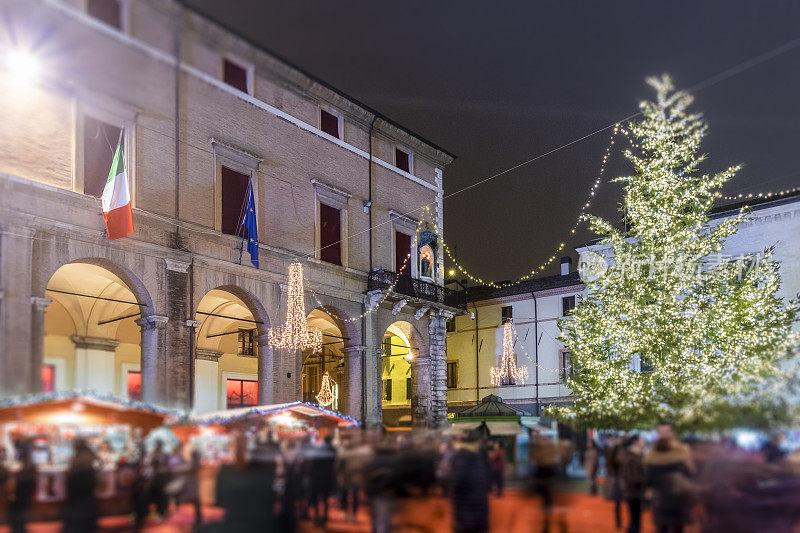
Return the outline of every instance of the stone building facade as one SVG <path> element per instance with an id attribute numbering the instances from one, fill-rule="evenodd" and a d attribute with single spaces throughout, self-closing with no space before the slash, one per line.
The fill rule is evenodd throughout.
<path id="1" fill-rule="evenodd" d="M 202 412 L 234 406 L 312 399 L 326 371 L 336 382 L 336 408 L 374 425 L 382 423 L 384 346 L 402 343 L 410 366 L 407 396 L 417 424 L 436 425 L 445 419 L 444 322 L 464 306 L 444 288 L 442 258 L 429 259 L 436 240 L 420 247 L 423 223 L 407 215 L 430 204 L 439 230 L 442 226 L 443 169 L 454 156 L 353 99 L 172 0 L 39 0 L 10 3 L 0 37 L 0 53 L 23 52 L 40 67 L 38 77 L 22 80 L 12 69 L 0 75 L 0 229 L 0 385 L 3 395 L 83 387 Z M 286 313 L 287 268 L 292 261 L 301 261 L 305 273 L 307 322 L 325 333 L 323 355 L 269 347 L 268 328 L 281 324 Z M 123 145 L 136 230 L 130 237 L 112 241 L 106 238 L 99 199 L 116 143 Z M 254 267 L 243 243 L 240 212 L 248 186 L 254 193 L 261 267 Z"/>

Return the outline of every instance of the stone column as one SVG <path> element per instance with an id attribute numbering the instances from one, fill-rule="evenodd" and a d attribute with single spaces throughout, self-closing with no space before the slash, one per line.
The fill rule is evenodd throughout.
<path id="1" fill-rule="evenodd" d="M 273 347 L 269 344 L 268 333 L 257 336 L 258 354 L 258 405 L 267 405 L 277 403 L 275 400 L 275 381 L 276 375 L 275 370 L 275 360 Z"/>
<path id="2" fill-rule="evenodd" d="M 52 300 L 48 298 L 38 297 L 31 297 L 31 303 L 32 307 L 31 316 L 31 364 L 32 370 L 28 387 L 30 392 L 38 393 L 42 391 L 41 371 L 35 371 L 42 368 L 44 353 L 44 338 L 45 334 L 44 327 L 45 312 Z"/>
<path id="3" fill-rule="evenodd" d="M 339 384 L 339 401 L 340 411 L 351 417 L 361 420 L 365 416 L 362 411 L 363 393 L 362 378 L 363 380 L 362 361 L 365 353 L 366 347 L 361 345 L 345 347 L 342 351 L 344 358 L 344 370 L 342 374 L 342 378 Z"/>
<path id="4" fill-rule="evenodd" d="M 367 314 L 364 318 L 365 335 L 364 344 L 366 348 L 363 371 L 364 377 L 364 389 L 362 395 L 364 406 L 364 424 L 369 427 L 381 427 L 383 420 L 382 413 L 383 385 L 381 372 L 382 368 L 381 356 L 383 352 L 382 345 L 383 331 L 379 331 L 379 321 L 376 315 L 382 311 L 377 309 L 375 312 Z"/>
<path id="5" fill-rule="evenodd" d="M 164 403 L 164 387 L 165 375 L 164 371 L 166 366 L 164 353 L 162 349 L 164 328 L 169 320 L 166 316 L 154 315 L 149 315 L 135 321 L 141 327 L 140 360 L 140 365 L 142 380 L 142 401 L 149 403 Z"/>
<path id="6" fill-rule="evenodd" d="M 412 361 L 412 398 L 411 402 L 412 420 L 413 427 L 427 427 L 429 424 L 431 383 L 430 364 L 430 358 L 427 356 L 417 356 Z"/>
<path id="7" fill-rule="evenodd" d="M 119 344 L 119 340 L 96 337 L 78 336 L 72 336 L 71 339 L 76 346 L 75 361 L 75 390 L 89 390 L 109 394 L 115 394 L 116 375 L 115 368 L 115 350 Z"/>
<path id="8" fill-rule="evenodd" d="M 7 395 L 26 393 L 32 380 L 31 349 L 31 282 L 34 229 L 10 224 L 3 224 L 0 229 L 0 289 L 2 296 L 0 303 L 0 394 Z M 40 375 L 40 369 L 36 368 L 35 372 Z"/>
<path id="9" fill-rule="evenodd" d="M 191 404 L 191 382 L 193 378 L 191 374 L 191 361 L 192 355 L 189 350 L 191 329 L 185 326 L 186 320 L 191 316 L 188 307 L 188 270 L 190 263 L 184 261 L 169 259 L 165 259 L 166 277 L 166 314 L 169 320 L 166 325 L 164 338 L 166 354 L 165 393 L 166 405 L 171 407 L 188 408 Z"/>
<path id="10" fill-rule="evenodd" d="M 446 321 L 454 316 L 451 312 L 442 310 L 430 311 L 429 326 L 429 355 L 430 394 L 428 419 L 427 426 L 434 428 L 441 427 L 447 423 L 447 402 L 446 369 L 447 354 L 446 349 Z"/>
<path id="11" fill-rule="evenodd" d="M 220 399 L 220 394 L 219 385 L 220 381 L 218 361 L 223 352 L 215 350 L 197 348 L 195 351 L 195 385 L 194 412 L 199 413 L 214 411 L 224 407 L 219 405 Z"/>

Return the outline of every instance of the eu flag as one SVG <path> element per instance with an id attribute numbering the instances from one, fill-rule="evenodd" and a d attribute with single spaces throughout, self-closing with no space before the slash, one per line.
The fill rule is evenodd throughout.
<path id="1" fill-rule="evenodd" d="M 248 186 L 248 195 L 246 211 L 244 218 L 243 224 L 246 230 L 247 240 L 247 249 L 250 255 L 252 264 L 259 269 L 258 248 L 258 244 L 257 223 L 255 209 L 255 204 L 252 183 L 252 179 Z"/>

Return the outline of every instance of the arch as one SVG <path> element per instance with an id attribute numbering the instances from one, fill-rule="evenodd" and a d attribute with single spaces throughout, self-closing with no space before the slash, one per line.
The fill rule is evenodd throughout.
<path id="1" fill-rule="evenodd" d="M 333 382 L 333 403 L 327 407 L 337 410 L 343 405 L 348 403 L 347 395 L 348 371 L 346 367 L 345 358 L 346 349 L 351 347 L 354 343 L 346 328 L 348 321 L 343 312 L 334 306 L 322 305 L 311 310 L 307 316 L 307 322 L 310 327 L 321 329 L 323 333 L 323 345 L 321 353 L 311 353 L 310 349 L 302 353 L 301 384 L 302 400 L 312 403 L 317 403 L 317 396 L 320 391 L 324 374 L 328 373 Z"/>

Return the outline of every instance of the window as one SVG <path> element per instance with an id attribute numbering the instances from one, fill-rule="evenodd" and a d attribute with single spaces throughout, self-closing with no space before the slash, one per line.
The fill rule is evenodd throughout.
<path id="1" fill-rule="evenodd" d="M 398 148 L 395 148 L 395 166 L 401 170 L 410 173 L 411 171 L 411 154 Z"/>
<path id="2" fill-rule="evenodd" d="M 240 329 L 238 334 L 239 350 L 239 355 L 246 356 L 254 356 L 254 348 L 253 350 L 254 343 L 253 341 L 254 337 L 254 330 Z"/>
<path id="3" fill-rule="evenodd" d="M 128 371 L 126 374 L 126 387 L 128 399 L 141 401 L 142 395 L 141 387 L 142 383 L 141 375 L 141 371 Z"/>
<path id="4" fill-rule="evenodd" d="M 338 265 L 342 265 L 341 256 L 341 210 L 320 202 L 320 259 L 327 262 Z"/>
<path id="5" fill-rule="evenodd" d="M 569 296 L 565 297 L 562 297 L 562 316 L 568 316 L 575 307 L 575 296 Z"/>
<path id="6" fill-rule="evenodd" d="M 336 138 L 340 138 L 340 132 L 339 117 L 336 115 L 321 108 L 320 113 L 320 129 L 324 132 Z"/>
<path id="7" fill-rule="evenodd" d="M 511 323 L 513 319 L 513 310 L 512 306 L 503 306 L 501 309 L 501 323 L 504 324 Z"/>
<path id="8" fill-rule="evenodd" d="M 55 392 L 55 366 L 51 364 L 45 364 L 41 366 L 41 370 L 42 392 Z"/>
<path id="9" fill-rule="evenodd" d="M 396 273 L 402 275 L 411 276 L 411 236 L 405 233 L 399 231 L 395 231 L 395 263 Z"/>
<path id="10" fill-rule="evenodd" d="M 572 364 L 571 357 L 571 353 L 568 351 L 560 351 L 560 366 L 561 380 L 565 382 L 567 378 L 574 376 L 574 368 Z"/>
<path id="11" fill-rule="evenodd" d="M 412 379 L 413 378 L 410 377 L 406 378 L 406 397 L 407 401 L 412 399 Z"/>
<path id="12" fill-rule="evenodd" d="M 222 220 L 221 231 L 225 234 L 246 238 L 247 233 L 243 223 L 246 206 L 248 186 L 249 186 L 249 176 L 226 167 L 222 165 L 221 170 L 222 214 Z"/>
<path id="13" fill-rule="evenodd" d="M 122 128 L 112 125 L 84 114 L 83 123 L 83 164 L 84 194 L 100 198 L 102 195 L 107 181 L 117 144 L 121 137 Z"/>
<path id="14" fill-rule="evenodd" d="M 654 370 L 654 366 L 650 357 L 646 356 L 640 356 L 640 373 L 652 373 Z"/>
<path id="15" fill-rule="evenodd" d="M 383 345 L 384 355 L 389 356 L 393 355 L 392 352 L 392 337 L 388 337 L 383 340 Z"/>
<path id="16" fill-rule="evenodd" d="M 121 8 L 119 0 L 87 0 L 87 13 L 91 16 L 115 28 L 122 29 L 121 14 Z"/>
<path id="17" fill-rule="evenodd" d="M 258 387 L 258 382 L 251 380 L 227 379 L 226 384 L 227 409 L 231 409 L 241 407 L 253 406 L 257 405 Z"/>
<path id="18" fill-rule="evenodd" d="M 446 371 L 446 383 L 448 389 L 454 389 L 458 387 L 458 361 L 451 361 L 447 362 Z"/>
<path id="19" fill-rule="evenodd" d="M 225 57 L 223 60 L 223 81 L 227 84 L 245 93 L 249 93 L 248 72 L 246 68 Z"/>
<path id="20" fill-rule="evenodd" d="M 455 332 L 456 330 L 456 326 L 455 317 L 452 317 L 446 321 L 446 332 Z"/>
<path id="21" fill-rule="evenodd" d="M 392 379 L 391 378 L 383 380 L 384 390 L 384 401 L 391 402 L 392 400 Z"/>

